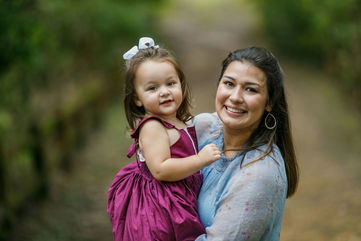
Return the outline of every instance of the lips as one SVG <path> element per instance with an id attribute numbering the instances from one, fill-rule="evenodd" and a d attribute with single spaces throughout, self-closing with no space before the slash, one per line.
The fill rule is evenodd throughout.
<path id="1" fill-rule="evenodd" d="M 226 110 L 228 110 L 230 112 L 238 114 L 243 114 L 247 112 L 248 111 L 246 111 L 242 109 L 232 107 L 226 106 L 225 105 Z"/>
<path id="2" fill-rule="evenodd" d="M 165 100 L 160 102 L 161 105 L 165 105 L 170 103 L 174 101 L 172 100 Z"/>

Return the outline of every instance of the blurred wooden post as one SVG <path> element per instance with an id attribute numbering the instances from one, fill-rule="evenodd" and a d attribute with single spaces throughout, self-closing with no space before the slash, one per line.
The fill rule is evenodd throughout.
<path id="1" fill-rule="evenodd" d="M 5 172 L 5 160 L 3 146 L 1 138 L 0 140 L 0 231 L 1 229 L 0 236 L 0 241 L 5 240 L 5 239 L 10 228 L 10 218 L 8 205 L 7 200 L 6 183 Z"/>
<path id="2" fill-rule="evenodd" d="M 55 129 L 55 134 L 58 141 L 58 147 L 60 150 L 61 155 L 60 156 L 60 167 L 63 171 L 68 172 L 72 171 L 71 170 L 71 162 L 70 143 L 70 138 L 69 127 L 67 121 L 67 119 L 62 113 L 58 112 L 57 115 L 57 119 L 56 117 L 57 123 Z"/>
<path id="3" fill-rule="evenodd" d="M 37 192 L 38 196 L 43 197 L 47 195 L 49 191 L 49 178 L 46 161 L 43 145 L 42 143 L 43 139 L 41 134 L 40 129 L 36 122 L 33 121 L 30 127 L 31 145 L 32 158 L 34 163 L 34 167 L 39 181 L 39 184 Z"/>

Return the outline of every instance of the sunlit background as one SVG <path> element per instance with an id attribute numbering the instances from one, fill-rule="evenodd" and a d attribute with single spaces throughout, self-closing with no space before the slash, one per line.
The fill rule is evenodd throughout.
<path id="1" fill-rule="evenodd" d="M 286 86 L 301 174 L 298 192 L 287 201 L 281 236 L 282 241 L 361 241 L 361 24 L 361 4 L 356 0 L 301 0 L 297 1 L 281 0 L 170 0 L 95 0 L 81 1 L 59 0 L 0 0 L 0 240 L 13 241 L 83 241 L 112 240 L 111 227 L 106 211 L 107 189 L 119 168 L 131 161 L 124 156 L 131 139 L 127 138 L 127 127 L 122 106 L 123 61 L 121 56 L 143 36 L 153 37 L 158 44 L 171 50 L 179 60 L 192 86 L 194 113 L 213 112 L 215 89 L 222 61 L 230 51 L 252 45 L 265 46 L 278 56 L 286 75 Z"/>

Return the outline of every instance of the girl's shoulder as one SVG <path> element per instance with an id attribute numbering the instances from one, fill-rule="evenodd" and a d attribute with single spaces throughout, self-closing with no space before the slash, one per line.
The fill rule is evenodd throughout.
<path id="1" fill-rule="evenodd" d="M 144 118 L 137 124 L 137 125 L 135 129 L 131 132 L 131 137 L 135 139 L 138 139 L 139 137 L 140 131 L 146 124 L 151 126 L 152 129 L 154 126 L 159 126 L 159 124 L 160 124 L 166 128 L 170 129 L 171 128 L 175 128 L 175 126 L 167 122 L 156 116 L 148 116 Z M 158 125 L 156 124 L 159 123 Z"/>
<path id="2" fill-rule="evenodd" d="M 174 126 L 158 117 L 154 116 L 147 116 L 138 122 L 137 126 L 133 129 L 130 135 L 133 139 L 133 143 L 129 147 L 127 155 L 129 158 L 133 156 L 136 152 L 139 146 L 140 133 L 142 129 L 142 133 L 143 137 L 153 138 L 159 136 L 164 130 L 164 128 L 173 128 Z M 144 161 L 144 157 L 140 157 L 140 161 L 142 162 Z"/>

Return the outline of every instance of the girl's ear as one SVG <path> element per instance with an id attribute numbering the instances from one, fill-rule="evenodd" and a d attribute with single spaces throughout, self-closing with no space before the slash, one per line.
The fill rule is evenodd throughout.
<path id="1" fill-rule="evenodd" d="M 142 107 L 143 105 L 141 101 L 136 94 L 135 94 L 133 98 L 134 102 L 138 107 Z"/>

